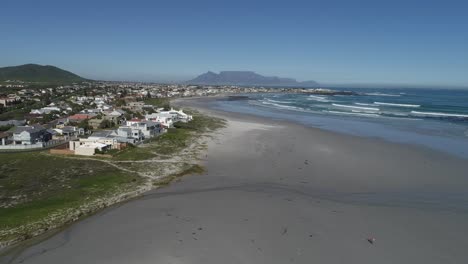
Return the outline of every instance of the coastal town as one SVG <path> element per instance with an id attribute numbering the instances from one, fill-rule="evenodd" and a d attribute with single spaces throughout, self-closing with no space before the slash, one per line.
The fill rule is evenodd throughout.
<path id="1" fill-rule="evenodd" d="M 0 3 L 0 140 L 0 264 L 351 264 L 467 264 L 468 258 L 468 1 L 271 1 L 249 0 L 224 1 L 204 0 L 156 1 L 146 0 L 124 1 L 5 0 Z"/>
<path id="2" fill-rule="evenodd" d="M 173 99 L 218 96 L 232 100 L 245 100 L 251 93 L 293 93 L 338 94 L 343 92 L 324 89 L 282 88 L 224 85 L 201 85 L 90 81 L 71 82 L 64 84 L 45 83 L 7 80 L 0 83 L 0 198 L 0 248 L 26 240 L 79 219 L 111 205 L 140 195 L 152 189 L 165 186 L 185 175 L 201 174 L 204 170 L 199 158 L 206 156 L 207 143 L 218 129 L 225 127 L 225 120 L 200 113 L 194 109 L 177 107 Z"/>
<path id="3" fill-rule="evenodd" d="M 193 118 L 182 110 L 176 110 L 169 108 L 167 103 L 169 98 L 212 96 L 223 94 L 276 93 L 302 93 L 329 94 L 344 93 L 326 89 L 280 88 L 258 87 L 184 85 L 168 85 L 141 83 L 119 82 L 86 82 L 78 84 L 47 87 L 42 87 L 16 81 L 7 81 L 0 88 L 0 152 L 16 151 L 48 148 L 52 153 L 86 155 L 103 154 L 109 151 L 119 150 L 129 145 L 137 145 L 161 134 L 178 122 L 188 122 Z"/>

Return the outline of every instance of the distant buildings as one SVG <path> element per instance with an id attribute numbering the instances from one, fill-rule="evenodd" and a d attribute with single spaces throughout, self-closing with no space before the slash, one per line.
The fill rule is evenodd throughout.
<path id="1" fill-rule="evenodd" d="M 15 104 L 20 102 L 21 101 L 20 97 L 16 96 L 10 96 L 8 97 L 0 97 L 0 106 L 7 107 Z"/>

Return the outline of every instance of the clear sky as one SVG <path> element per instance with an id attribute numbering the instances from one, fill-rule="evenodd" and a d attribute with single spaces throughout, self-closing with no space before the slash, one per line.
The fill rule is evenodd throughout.
<path id="1" fill-rule="evenodd" d="M 326 84 L 354 84 L 365 83 L 439 85 L 444 86 L 468 86 L 468 1 L 434 0 L 363 0 L 256 1 L 154 0 L 101 1 L 97 0 L 2 0 L 0 7 L 0 66 L 6 66 L 33 63 L 55 65 L 89 78 L 100 79 L 157 81 L 176 81 L 188 79 L 207 71 L 236 70 L 252 70 L 262 74 L 296 78 L 300 80 L 314 80 Z"/>

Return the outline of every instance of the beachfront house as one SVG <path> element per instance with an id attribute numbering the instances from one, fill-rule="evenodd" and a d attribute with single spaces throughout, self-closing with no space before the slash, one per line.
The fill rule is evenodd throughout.
<path id="1" fill-rule="evenodd" d="M 165 115 L 172 117 L 173 122 L 188 122 L 192 120 L 193 120 L 193 116 L 184 113 L 182 109 L 177 111 L 172 108 L 168 111 L 162 111 L 158 114 Z"/>
<path id="2" fill-rule="evenodd" d="M 13 134 L 13 144 L 29 145 L 34 144 L 41 142 L 47 142 L 51 140 L 52 136 L 45 128 L 39 125 L 32 125 L 30 126 L 19 126 L 14 129 Z"/>
<path id="3" fill-rule="evenodd" d="M 122 126 L 124 127 L 119 127 L 115 132 L 115 136 L 117 136 L 117 140 L 120 142 L 125 143 L 123 142 L 128 143 L 135 144 L 142 141 L 144 139 L 144 135 L 141 130 L 136 128 L 128 127 Z"/>
<path id="4" fill-rule="evenodd" d="M 146 120 L 150 121 L 159 122 L 165 128 L 169 128 L 173 127 L 173 122 L 174 124 L 173 117 L 173 116 L 169 114 L 154 113 L 145 116 Z"/>
<path id="5" fill-rule="evenodd" d="M 185 113 L 181 110 L 177 111 L 177 110 L 172 109 L 168 111 L 162 111 L 158 113 L 156 113 L 145 115 L 145 119 L 148 120 L 155 121 L 161 123 L 165 128 L 169 128 L 173 127 L 173 124 L 177 122 L 188 122 L 192 120 L 193 120 L 193 116 L 189 115 Z"/>
<path id="6" fill-rule="evenodd" d="M 126 122 L 126 126 L 122 126 L 119 128 L 129 128 L 133 130 L 138 130 L 142 133 L 143 137 L 143 139 L 148 139 L 156 136 L 162 133 L 163 127 L 161 123 L 159 122 L 152 121 L 148 120 L 143 120 L 133 119 Z"/>

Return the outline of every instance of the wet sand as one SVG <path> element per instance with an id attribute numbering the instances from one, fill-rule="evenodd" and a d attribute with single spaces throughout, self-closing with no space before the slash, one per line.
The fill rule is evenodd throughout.
<path id="1" fill-rule="evenodd" d="M 333 133 L 284 122 L 203 109 L 211 114 L 220 115 L 229 120 L 228 127 L 219 131 L 209 145 L 204 162 L 208 169 L 205 175 L 191 176 L 166 188 L 149 192 L 139 199 L 111 208 L 73 225 L 49 239 L 27 249 L 17 255 L 1 258 L 0 263 L 267 263 L 465 263 L 468 259 L 468 214 L 466 208 L 468 164 L 465 160 L 422 148 Z M 186 100 L 178 103 L 186 106 L 203 107 L 203 100 Z M 376 238 L 373 245 L 366 240 L 370 237 Z"/>

